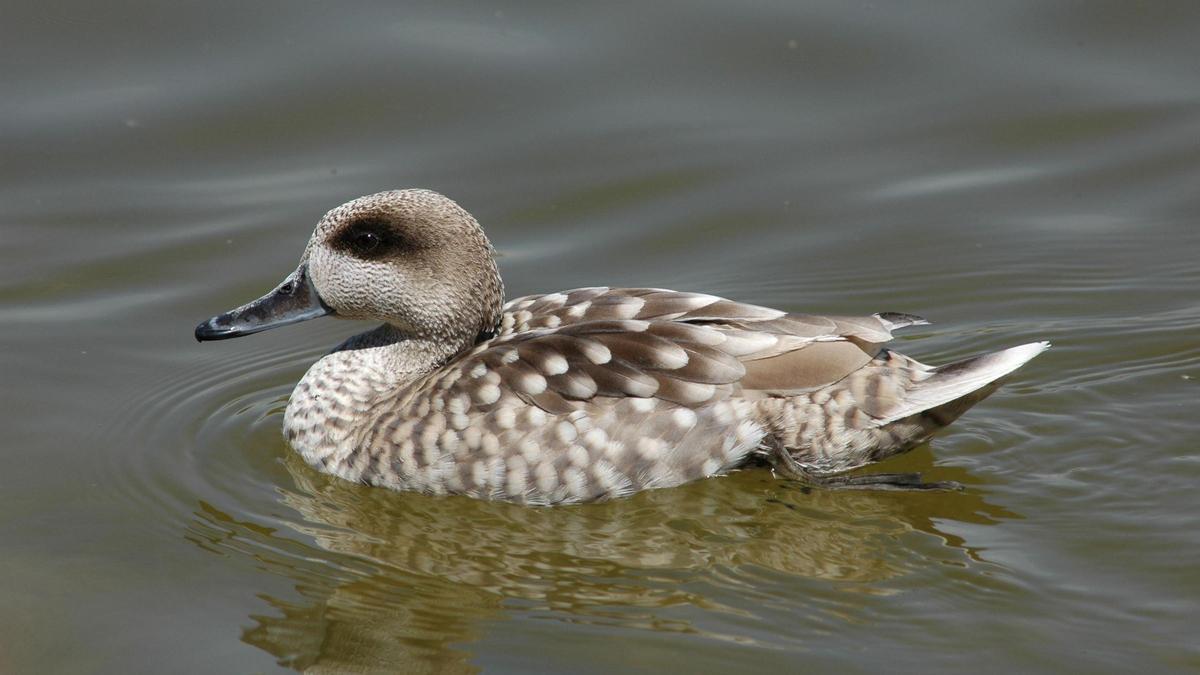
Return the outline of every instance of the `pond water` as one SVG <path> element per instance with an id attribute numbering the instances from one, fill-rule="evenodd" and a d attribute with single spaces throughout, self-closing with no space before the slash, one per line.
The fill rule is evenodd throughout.
<path id="1" fill-rule="evenodd" d="M 7 672 L 567 672 L 1190 671 L 1200 670 L 1200 497 L 1200 41 L 1200 5 L 1189 3 L 605 3 L 586 8 L 553 3 L 201 3 L 16 2 L 0 26 L 0 335 L 0 426 L 4 431 L 0 480 L 0 670 Z M 225 343 L 195 343 L 196 322 L 259 295 L 292 270 L 314 223 L 326 210 L 360 194 L 415 185 L 441 190 L 477 215 L 497 247 L 510 296 L 589 285 L 664 286 L 812 313 L 913 312 L 935 322 L 903 335 L 902 351 L 931 363 L 1045 338 L 1056 345 L 932 443 L 877 468 L 968 484 L 963 493 L 808 492 L 761 469 L 605 504 L 549 509 L 385 492 L 318 475 L 291 454 L 278 432 L 288 392 L 310 363 L 339 340 L 368 326 L 327 319 Z"/>

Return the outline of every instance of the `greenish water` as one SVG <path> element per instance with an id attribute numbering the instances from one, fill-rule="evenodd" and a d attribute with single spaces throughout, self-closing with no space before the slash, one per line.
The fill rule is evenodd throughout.
<path id="1" fill-rule="evenodd" d="M 1200 671 L 1200 527 L 1200 190 L 1200 7 L 1185 3 L 658 3 L 654 5 L 213 3 L 192 6 L 17 2 L 0 22 L 0 429 L 0 576 L 0 672 L 568 672 Z M 547 509 L 398 494 L 349 485 L 313 472 L 290 454 L 278 432 L 287 394 L 310 362 L 360 326 L 328 319 L 226 343 L 195 344 L 195 322 L 257 296 L 290 272 L 317 217 L 356 195 L 408 185 L 434 188 L 460 200 L 489 230 L 512 296 L 587 285 L 663 285 L 812 313 L 913 312 L 935 321 L 900 340 L 903 351 L 930 363 L 1045 338 L 1056 345 L 930 445 L 879 467 L 968 484 L 964 493 L 806 492 L 757 470 L 602 505 Z"/>

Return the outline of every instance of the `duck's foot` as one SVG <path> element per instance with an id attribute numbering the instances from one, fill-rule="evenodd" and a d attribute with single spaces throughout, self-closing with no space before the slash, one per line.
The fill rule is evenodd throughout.
<path id="1" fill-rule="evenodd" d="M 814 473 L 798 463 L 788 451 L 781 447 L 768 448 L 767 458 L 776 473 L 786 478 L 798 481 L 806 486 L 830 489 L 887 490 L 964 490 L 964 485 L 954 481 L 922 482 L 920 473 L 893 473 L 850 475 L 826 475 Z"/>
<path id="2" fill-rule="evenodd" d="M 922 482 L 920 473 L 885 473 L 881 474 L 865 474 L 850 476 L 841 475 L 829 476 L 809 476 L 807 480 L 816 486 L 833 489 L 896 490 L 963 490 L 964 486 L 958 482 L 952 481 Z"/>

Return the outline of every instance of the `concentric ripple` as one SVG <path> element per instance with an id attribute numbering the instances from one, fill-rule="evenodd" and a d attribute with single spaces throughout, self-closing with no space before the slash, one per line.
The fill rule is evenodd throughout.
<path id="1" fill-rule="evenodd" d="M 243 344 L 241 350 L 226 350 L 158 369 L 171 375 L 142 384 L 138 396 L 124 402 L 106 432 L 127 439 L 138 439 L 100 469 L 106 473 L 101 482 L 121 497 L 159 514 L 158 526 L 177 528 L 190 517 L 198 501 L 220 503 L 257 514 L 270 512 L 275 482 L 287 474 L 278 468 L 285 447 L 278 429 L 290 389 L 308 367 L 324 350 L 309 347 L 287 351 L 274 351 L 266 344 Z"/>

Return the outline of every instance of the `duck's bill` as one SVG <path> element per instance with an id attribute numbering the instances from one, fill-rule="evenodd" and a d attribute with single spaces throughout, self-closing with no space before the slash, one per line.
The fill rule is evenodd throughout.
<path id="1" fill-rule="evenodd" d="M 302 265 L 271 292 L 260 298 L 228 312 L 212 317 L 195 328 L 195 336 L 198 341 L 222 340 L 251 334 L 332 314 L 333 310 L 322 301 L 308 277 L 306 265 Z"/>

